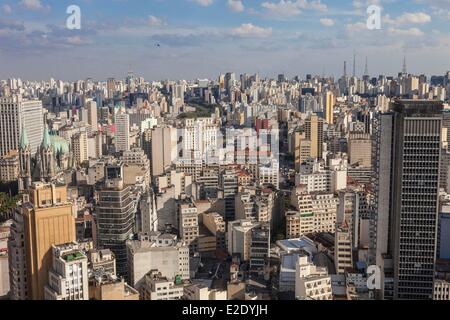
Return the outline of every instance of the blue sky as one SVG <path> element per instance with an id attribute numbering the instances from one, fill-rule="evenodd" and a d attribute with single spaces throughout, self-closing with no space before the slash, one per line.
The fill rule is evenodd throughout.
<path id="1" fill-rule="evenodd" d="M 342 75 L 343 61 L 347 60 L 349 74 L 352 70 L 353 51 L 357 56 L 357 75 L 363 73 L 365 57 L 369 59 L 369 70 L 372 75 L 397 73 L 401 68 L 403 56 L 407 57 L 409 71 L 414 73 L 441 74 L 450 69 L 450 0 L 215 0 L 0 0 L 0 79 L 19 77 L 32 80 L 54 78 L 72 80 L 90 77 L 101 80 L 110 77 L 123 78 L 129 69 L 149 80 L 211 78 L 228 71 L 253 73 L 259 72 L 264 76 L 274 77 L 280 72 L 290 77 L 308 74 Z M 382 30 L 368 30 L 366 8 L 373 3 L 382 7 Z M 69 30 L 65 27 L 67 7 L 72 4 L 80 6 L 82 30 Z"/>

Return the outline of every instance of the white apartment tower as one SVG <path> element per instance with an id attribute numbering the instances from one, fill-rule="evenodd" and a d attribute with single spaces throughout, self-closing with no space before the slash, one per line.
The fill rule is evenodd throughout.
<path id="1" fill-rule="evenodd" d="M 31 153 L 35 154 L 42 140 L 44 127 L 42 102 L 39 100 L 26 100 L 21 97 L 21 95 L 14 95 L 10 97 L 0 97 L 0 156 L 3 156 L 7 154 L 12 150 L 19 150 L 20 136 L 23 129 L 26 129 L 30 146 Z"/>
<path id="2" fill-rule="evenodd" d="M 49 272 L 49 282 L 45 289 L 45 300 L 89 300 L 88 269 L 88 260 L 86 256 L 79 248 L 78 244 L 74 243 L 69 243 L 57 246 L 53 245 L 52 251 L 53 257 L 53 264 L 51 269 Z"/>
<path id="3" fill-rule="evenodd" d="M 116 129 L 116 151 L 119 152 L 126 151 L 130 150 L 130 124 L 129 115 L 125 113 L 120 113 L 122 114 L 117 114 L 115 119 Z"/>

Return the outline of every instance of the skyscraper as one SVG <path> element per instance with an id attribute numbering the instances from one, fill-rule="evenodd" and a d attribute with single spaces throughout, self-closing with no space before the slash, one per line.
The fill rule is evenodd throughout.
<path id="1" fill-rule="evenodd" d="M 128 151 L 130 148 L 130 126 L 129 115 L 125 113 L 120 113 L 122 114 L 117 114 L 115 119 L 116 129 L 116 151 L 119 152 L 124 151 Z"/>
<path id="2" fill-rule="evenodd" d="M 432 299 L 437 229 L 441 138 L 442 116 L 442 103 L 436 101 L 414 100 L 397 100 L 391 107 L 391 113 L 379 115 L 378 123 L 376 171 L 377 178 L 375 215 L 372 226 L 370 250 L 370 262 L 381 267 L 383 278 L 380 298 L 409 299 Z"/>
<path id="3" fill-rule="evenodd" d="M 95 101 L 88 101 L 87 104 L 87 121 L 90 126 L 91 126 L 93 132 L 98 130 L 98 121 L 97 106 L 97 102 Z"/>
<path id="4" fill-rule="evenodd" d="M 136 207 L 135 201 L 131 198 L 131 186 L 124 186 L 123 177 L 123 165 L 119 163 L 117 164 L 109 164 L 105 166 L 105 184 L 98 193 L 98 202 L 95 209 L 97 216 L 97 231 L 98 247 L 102 249 L 110 249 L 114 254 L 116 258 L 117 268 L 118 275 L 126 276 L 127 272 L 127 263 L 126 242 L 133 233 L 134 230 Z"/>
<path id="5" fill-rule="evenodd" d="M 316 114 L 312 114 L 305 122 L 305 139 L 311 141 L 310 153 L 310 157 L 315 158 L 322 158 L 323 150 L 323 119 L 319 118 Z"/>
<path id="6" fill-rule="evenodd" d="M 326 115 L 325 119 L 328 124 L 333 124 L 334 122 L 334 112 L 335 98 L 333 92 L 329 91 L 327 91 L 326 96 L 326 103 L 325 107 Z"/>
<path id="7" fill-rule="evenodd" d="M 12 95 L 14 96 L 0 98 L 0 156 L 5 156 L 10 150 L 19 150 L 20 135 L 24 127 L 28 135 L 28 140 L 30 145 L 31 153 L 35 153 L 41 142 L 44 128 L 42 102 L 38 100 L 25 100 L 19 95 Z"/>

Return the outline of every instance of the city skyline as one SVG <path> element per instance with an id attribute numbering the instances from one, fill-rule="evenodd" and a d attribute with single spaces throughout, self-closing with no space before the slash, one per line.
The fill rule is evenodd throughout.
<path id="1" fill-rule="evenodd" d="M 366 58 L 369 62 L 369 73 L 374 76 L 381 74 L 394 75 L 401 70 L 402 57 L 406 56 L 410 73 L 432 75 L 450 67 L 441 65 L 450 52 L 450 38 L 445 32 L 450 26 L 450 9 L 446 8 L 447 0 L 428 0 L 406 1 L 397 0 L 379 1 L 288 1 L 282 0 L 260 1 L 215 0 L 137 1 L 76 1 L 24 0 L 16 2 L 1 0 L 0 5 L 0 78 L 18 77 L 31 80 L 54 78 L 73 80 L 89 77 L 99 79 L 121 76 L 132 70 L 150 80 L 174 79 L 212 78 L 233 69 L 237 73 L 259 73 L 264 77 L 285 73 L 288 77 L 307 74 L 341 75 L 345 59 L 348 73 L 352 74 L 353 55 L 356 54 L 356 75 L 362 75 Z M 371 3 L 382 7 L 381 30 L 368 30 L 366 9 Z M 67 6 L 75 4 L 81 8 L 81 30 L 66 29 Z M 114 64 L 114 73 L 110 68 Z"/>

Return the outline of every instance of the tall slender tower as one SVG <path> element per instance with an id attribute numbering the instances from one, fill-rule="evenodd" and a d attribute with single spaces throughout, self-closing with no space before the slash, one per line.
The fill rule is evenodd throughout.
<path id="1" fill-rule="evenodd" d="M 369 76 L 368 64 L 368 60 L 366 56 L 365 61 L 364 77 L 365 76 Z"/>
<path id="2" fill-rule="evenodd" d="M 19 191 L 22 192 L 28 189 L 31 185 L 32 180 L 31 163 L 31 151 L 30 146 L 27 135 L 25 127 L 22 131 L 20 140 L 19 151 L 19 163 L 20 167 L 19 178 Z"/>
<path id="3" fill-rule="evenodd" d="M 371 239 L 368 262 L 381 267 L 382 275 L 380 298 L 391 299 L 432 299 L 436 250 L 439 203 L 439 183 L 441 150 L 442 102 L 423 100 L 398 100 L 391 107 L 391 113 L 379 115 L 377 140 L 376 195 L 374 218 L 371 229 Z"/>
<path id="4" fill-rule="evenodd" d="M 353 59 L 353 77 L 356 77 L 356 55 L 354 52 Z"/>
<path id="5" fill-rule="evenodd" d="M 403 62 L 402 73 L 406 75 L 407 73 L 407 67 L 406 60 L 406 56 L 404 56 Z"/>

